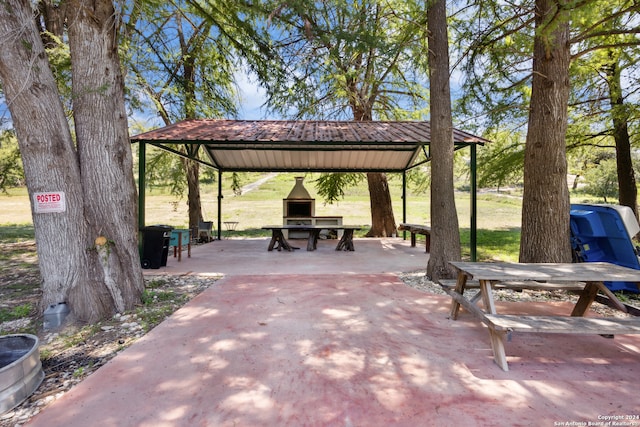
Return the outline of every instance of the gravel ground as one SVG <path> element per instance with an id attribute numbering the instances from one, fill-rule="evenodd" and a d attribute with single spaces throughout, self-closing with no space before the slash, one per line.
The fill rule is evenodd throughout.
<path id="1" fill-rule="evenodd" d="M 57 333 L 43 331 L 37 334 L 40 340 L 40 354 L 45 375 L 43 382 L 33 394 L 14 409 L 0 415 L 0 427 L 21 426 L 47 406 L 140 338 L 194 297 L 215 283 L 218 278 L 191 276 L 164 276 L 150 277 L 146 279 L 146 288 L 143 299 L 143 304 L 131 312 L 122 315 L 117 314 L 111 319 L 91 325 L 67 325 Z M 16 333 L 38 319 L 25 318 L 0 324 L 1 334 Z"/>

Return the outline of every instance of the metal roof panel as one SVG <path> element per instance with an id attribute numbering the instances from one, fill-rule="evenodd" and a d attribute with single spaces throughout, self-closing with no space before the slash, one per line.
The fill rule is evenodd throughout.
<path id="1" fill-rule="evenodd" d="M 131 142 L 151 143 L 157 146 L 164 144 L 203 144 L 213 166 L 225 170 L 249 171 L 254 170 L 306 170 L 329 171 L 343 170 L 354 171 L 403 171 L 412 165 L 422 146 L 430 144 L 430 123 L 425 121 L 379 122 L 266 120 L 260 121 L 211 119 L 185 120 L 184 121 L 131 137 Z M 490 141 L 454 128 L 454 144 L 483 144 Z"/>

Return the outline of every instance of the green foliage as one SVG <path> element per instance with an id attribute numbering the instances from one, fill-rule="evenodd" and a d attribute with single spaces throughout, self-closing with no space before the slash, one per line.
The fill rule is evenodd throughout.
<path id="1" fill-rule="evenodd" d="M 29 316 L 33 309 L 32 304 L 23 304 L 9 309 L 7 308 L 0 308 L 0 323 L 20 319 Z"/>
<path id="2" fill-rule="evenodd" d="M 154 279 L 147 282 L 145 287 L 147 288 L 145 289 L 152 290 L 163 286 L 166 284 L 166 280 L 162 279 Z"/>
<path id="3" fill-rule="evenodd" d="M 407 174 L 407 182 L 408 188 L 410 188 L 417 194 L 425 194 L 429 191 L 431 184 L 431 170 L 430 163 L 426 163 L 418 167 L 411 169 Z"/>
<path id="4" fill-rule="evenodd" d="M 81 366 L 74 370 L 73 374 L 72 374 L 74 378 L 81 378 L 84 374 L 85 368 Z"/>
<path id="5" fill-rule="evenodd" d="M 489 137 L 493 142 L 486 145 L 478 150 L 478 187 L 499 187 L 511 185 L 518 185 L 522 184 L 523 176 L 524 152 L 524 142 L 518 133 L 498 131 Z"/>
<path id="6" fill-rule="evenodd" d="M 614 163 L 603 159 L 615 157 L 615 146 L 638 148 L 640 131 L 640 42 L 637 31 L 638 2 L 631 0 L 596 0 L 588 2 L 567 2 L 558 16 L 570 12 L 571 49 L 569 115 L 566 137 L 569 172 L 575 176 L 574 184 L 586 180 L 588 190 L 604 200 L 617 197 L 618 186 Z M 498 128 L 500 132 L 511 131 L 514 135 L 486 136 L 497 142 L 479 150 L 479 186 L 502 185 L 521 179 L 524 149 L 518 139 L 527 123 L 531 90 L 534 25 L 533 2 L 505 2 L 490 0 L 479 3 L 467 3 L 451 20 L 454 52 L 453 62 L 462 65 L 464 84 L 457 106 L 458 117 L 488 129 Z M 635 183 L 622 183 L 623 188 L 633 188 Z M 631 176 L 623 172 L 621 176 Z"/>
<path id="7" fill-rule="evenodd" d="M 67 115 L 70 118 L 72 114 L 72 93 L 71 74 L 72 70 L 71 61 L 71 57 L 69 47 L 62 39 L 49 31 L 42 32 L 42 39 L 46 42 L 45 47 L 51 68 Z"/>
<path id="8" fill-rule="evenodd" d="M 281 4 L 272 12 L 270 22 L 274 39 L 274 47 L 288 68 L 286 74 L 275 74 L 265 81 L 270 109 L 285 116 L 320 118 L 345 118 L 359 120 L 406 118 L 409 111 L 420 111 L 426 109 L 426 57 L 425 52 L 426 30 L 426 15 L 423 3 L 410 1 L 310 2 L 297 0 Z"/>
<path id="9" fill-rule="evenodd" d="M 164 302 L 169 301 L 176 298 L 176 294 L 174 292 L 166 291 L 158 291 L 150 289 L 144 289 L 141 300 L 143 304 L 148 305 L 160 302 Z"/>
<path id="10" fill-rule="evenodd" d="M 8 188 L 24 185 L 24 173 L 17 140 L 14 133 L 11 131 L 6 130 L 0 132 L 0 190 L 6 193 Z"/>
<path id="11" fill-rule="evenodd" d="M 235 85 L 235 76 L 242 61 L 236 60 L 241 56 L 250 66 L 256 64 L 258 57 L 263 61 L 255 69 L 268 66 L 269 59 L 264 52 L 267 46 L 258 25 L 253 22 L 255 13 L 251 7 L 239 2 L 219 0 L 214 2 L 159 2 L 155 1 L 132 4 L 133 8 L 125 13 L 121 54 L 125 67 L 131 71 L 127 76 L 128 96 L 132 107 L 143 112 L 156 111 L 165 125 L 186 119 L 205 117 L 210 118 L 237 115 L 238 100 Z"/>
<path id="12" fill-rule="evenodd" d="M 171 193 L 180 197 L 183 195 L 186 188 L 186 184 L 184 178 L 184 171 L 179 157 L 175 155 L 165 151 L 154 149 L 156 150 L 149 150 L 147 157 L 145 182 L 147 187 L 151 189 L 155 187 L 169 185 Z"/>
<path id="13" fill-rule="evenodd" d="M 0 225 L 0 243 L 10 243 L 21 242 L 27 240 L 34 240 L 34 230 L 33 225 L 29 224 L 30 225 L 5 224 Z"/>
<path id="14" fill-rule="evenodd" d="M 598 166 L 596 167 L 589 168 L 585 174 L 585 178 L 586 184 L 585 191 L 598 197 L 602 198 L 605 203 L 607 203 L 609 198 L 618 198 L 618 191 L 616 163 L 615 159 L 607 159 L 600 162 Z"/>
<path id="15" fill-rule="evenodd" d="M 472 3 L 451 15 L 450 28 L 453 39 L 451 46 L 452 62 L 460 65 L 464 74 L 463 86 L 456 107 L 458 119 L 469 117 L 469 121 L 488 129 L 499 123 L 502 129 L 518 129 L 528 121 L 528 105 L 531 93 L 531 61 L 533 46 L 533 15 L 531 5 L 520 2 L 512 2 L 506 3 L 492 0 L 484 3 Z"/>
<path id="16" fill-rule="evenodd" d="M 161 322 L 178 308 L 186 302 L 187 298 L 185 295 L 180 295 L 170 290 L 160 290 L 147 288 L 143 291 L 142 300 L 144 307 L 136 310 L 136 316 L 139 320 L 142 327 L 146 331 L 151 329 Z"/>
<path id="17" fill-rule="evenodd" d="M 350 173 L 328 173 L 324 174 L 321 174 L 314 182 L 319 195 L 322 197 L 325 202 L 331 204 L 344 198 L 345 194 L 345 190 L 352 186 L 358 185 L 358 184 L 365 179 L 363 174 Z"/>
<path id="18" fill-rule="evenodd" d="M 520 239 L 520 228 L 511 228 L 509 229 L 481 229 L 477 230 L 477 238 L 478 244 L 477 253 L 478 261 L 489 261 L 518 262 Z M 463 257 L 469 257 L 470 253 L 469 249 L 470 233 L 470 229 L 463 229 L 461 232 L 461 246 L 463 249 Z"/>
<path id="19" fill-rule="evenodd" d="M 240 178 L 237 172 L 233 172 L 232 175 L 232 183 L 231 188 L 234 194 L 239 196 L 242 192 L 242 187 L 240 182 Z"/>

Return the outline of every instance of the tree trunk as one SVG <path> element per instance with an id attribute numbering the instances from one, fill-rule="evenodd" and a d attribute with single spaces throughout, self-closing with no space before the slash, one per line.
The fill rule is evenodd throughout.
<path id="1" fill-rule="evenodd" d="M 87 268 L 90 272 L 91 282 L 74 287 L 70 295 L 71 301 L 76 301 L 76 310 L 79 316 L 93 321 L 113 313 L 131 309 L 139 302 L 144 287 L 137 242 L 137 223 L 136 194 L 132 168 L 132 157 L 129 138 L 127 116 L 124 105 L 124 87 L 118 54 L 116 13 L 110 0 L 99 0 L 92 2 L 72 0 L 68 19 L 69 43 L 72 60 L 72 80 L 74 117 L 84 196 L 85 220 L 89 228 L 91 240 L 87 247 L 95 246 L 97 250 L 90 252 L 90 262 Z M 106 289 L 111 299 L 110 304 L 105 303 L 103 294 Z"/>
<path id="2" fill-rule="evenodd" d="M 29 1 L 7 0 L 0 9 L 0 77 L 17 136 L 24 167 L 25 178 L 30 197 L 43 294 L 43 309 L 49 305 L 67 301 L 68 292 L 71 287 L 89 282 L 87 242 L 87 225 L 84 220 L 84 212 L 80 170 L 69 126 L 34 18 Z M 36 213 L 35 193 L 61 192 L 65 198 L 65 206 L 63 212 L 49 213 Z M 76 309 L 72 306 L 72 315 Z"/>
<path id="3" fill-rule="evenodd" d="M 567 106 L 569 91 L 569 26 L 567 12 L 559 11 L 558 2 L 553 0 L 536 0 L 536 35 L 534 41 L 533 77 L 528 129 L 525 148 L 523 205 L 522 210 L 522 231 L 520 249 L 520 262 L 571 262 L 569 227 L 569 196 L 567 180 L 567 168 L 565 135 L 567 126 Z"/>
<path id="4" fill-rule="evenodd" d="M 186 41 L 185 36 L 182 30 L 181 15 L 176 13 L 177 26 L 183 59 L 183 75 L 182 82 L 184 97 L 184 115 L 185 119 L 195 119 L 197 115 L 196 110 L 197 101 L 196 90 L 196 64 L 195 66 L 197 48 Z M 200 193 L 199 176 L 199 163 L 187 159 L 183 159 L 183 165 L 187 179 L 188 197 L 188 206 L 189 228 L 193 229 L 198 227 L 199 223 L 203 218 Z M 185 146 L 186 152 L 190 151 L 192 147 Z M 197 46 L 200 43 L 194 42 Z M 194 153 L 199 151 L 197 148 Z"/>
<path id="5" fill-rule="evenodd" d="M 616 60 L 604 69 L 607 75 L 607 80 L 611 105 L 611 113 L 613 125 L 613 133 L 616 149 L 617 175 L 618 179 L 619 199 L 620 204 L 631 208 L 636 218 L 638 218 L 637 197 L 637 189 L 635 175 L 632 162 L 630 138 L 628 128 L 629 110 L 624 101 L 622 90 L 620 71 L 621 71 Z"/>
<path id="6" fill-rule="evenodd" d="M 368 173 L 367 177 L 370 200 L 372 226 L 366 235 L 368 237 L 391 237 L 396 231 L 396 227 L 391 198 L 386 174 L 382 173 Z"/>
<path id="7" fill-rule="evenodd" d="M 449 62 L 446 5 L 445 0 L 435 0 L 429 3 L 427 22 L 429 34 L 428 39 L 431 123 L 431 142 L 430 149 L 432 157 L 431 168 L 431 245 L 429 261 L 427 267 L 427 276 L 436 281 L 442 278 L 455 278 L 455 272 L 448 262 L 460 260 L 461 254 L 459 228 L 453 184 L 453 160 L 454 152 L 449 73 Z"/>
<path id="8" fill-rule="evenodd" d="M 67 22 L 73 73 L 75 146 L 29 2 L 9 0 L 0 9 L 0 74 L 20 145 L 29 193 L 31 197 L 35 232 L 42 282 L 44 306 L 67 301 L 76 320 L 93 322 L 119 311 L 133 308 L 139 301 L 143 288 L 143 280 L 137 247 L 136 199 L 121 72 L 117 55 L 115 13 L 109 1 L 92 2 L 92 10 L 86 10 L 86 2 L 72 1 L 68 10 L 73 11 Z M 63 194 L 66 202 L 62 212 L 44 213 L 36 211 L 34 195 L 41 192 Z"/>
<path id="9" fill-rule="evenodd" d="M 189 228 L 193 229 L 198 227 L 200 221 L 204 220 L 202 213 L 199 179 L 199 163 L 187 159 L 183 159 L 183 165 L 186 173 L 188 188 L 188 202 L 189 224 Z"/>
<path id="10" fill-rule="evenodd" d="M 47 48 L 55 46 L 56 41 L 52 40 L 49 33 L 61 39 L 63 38 L 65 21 L 66 8 L 66 4 L 58 1 L 50 0 L 41 0 L 37 2 L 38 4 L 38 9 L 45 27 L 40 29 L 40 33 Z"/>
<path id="11" fill-rule="evenodd" d="M 389 237 L 396 233 L 396 226 L 391 197 L 386 174 L 375 172 L 367 173 L 368 186 L 370 199 L 371 217 L 372 224 L 371 229 L 367 232 L 366 237 Z M 371 121 L 373 103 L 365 100 L 355 84 L 349 86 L 349 90 L 351 94 L 351 107 L 355 121 Z"/>

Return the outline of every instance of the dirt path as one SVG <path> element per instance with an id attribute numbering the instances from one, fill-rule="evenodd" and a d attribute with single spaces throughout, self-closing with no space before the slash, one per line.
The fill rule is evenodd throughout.
<path id="1" fill-rule="evenodd" d="M 241 195 L 243 195 L 251 191 L 256 189 L 264 183 L 270 180 L 279 174 L 274 172 L 273 173 L 269 173 L 269 174 L 256 181 L 246 185 L 242 187 L 241 191 Z"/>

